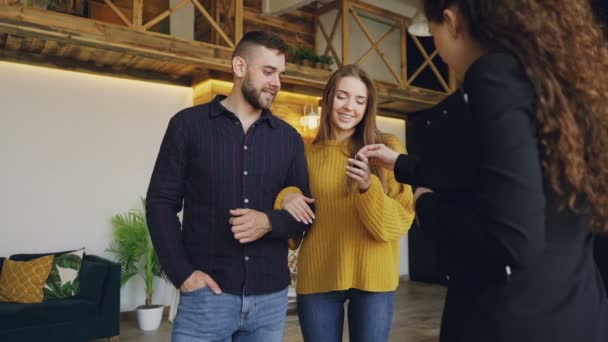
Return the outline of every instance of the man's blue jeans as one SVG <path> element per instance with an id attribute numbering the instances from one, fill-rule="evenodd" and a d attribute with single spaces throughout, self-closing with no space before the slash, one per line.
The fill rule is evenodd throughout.
<path id="1" fill-rule="evenodd" d="M 297 300 L 298 315 L 305 342 L 341 342 L 343 333 L 344 311 L 344 304 L 348 300 L 348 312 L 349 342 L 383 342 L 388 341 L 392 321 L 394 302 L 394 292 L 370 292 L 353 289 L 343 291 L 336 291 L 325 293 L 298 295 Z"/>
<path id="2" fill-rule="evenodd" d="M 222 293 L 216 296 L 209 288 L 205 288 L 180 294 L 180 300 L 175 319 L 172 335 L 172 342 L 281 342 L 283 338 L 288 298 L 286 289 L 270 294 L 245 296 Z"/>

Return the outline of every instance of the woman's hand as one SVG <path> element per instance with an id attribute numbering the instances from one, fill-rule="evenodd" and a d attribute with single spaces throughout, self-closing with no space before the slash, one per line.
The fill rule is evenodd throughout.
<path id="1" fill-rule="evenodd" d="M 367 191 L 371 185 L 370 168 L 368 159 L 362 154 L 358 154 L 353 158 L 348 159 L 349 164 L 346 167 L 346 172 L 347 176 L 356 181 L 359 185 L 360 191 L 363 192 Z"/>
<path id="2" fill-rule="evenodd" d="M 371 145 L 367 145 L 360 149 L 357 155 L 362 155 L 369 159 L 370 163 L 374 165 L 380 166 L 380 167 L 392 170 L 394 169 L 395 163 L 400 154 L 383 144 L 373 144 Z"/>
<path id="3" fill-rule="evenodd" d="M 298 193 L 293 193 L 285 196 L 285 197 L 281 205 L 281 208 L 289 212 L 298 222 L 302 222 L 312 224 L 315 217 L 314 213 L 308 204 L 312 204 L 315 200 Z"/>

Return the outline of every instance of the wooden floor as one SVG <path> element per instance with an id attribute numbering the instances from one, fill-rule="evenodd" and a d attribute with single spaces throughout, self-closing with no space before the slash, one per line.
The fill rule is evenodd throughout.
<path id="1" fill-rule="evenodd" d="M 446 289 L 440 286 L 407 281 L 403 281 L 396 293 L 395 309 L 390 340 L 392 342 L 433 342 L 438 340 L 440 317 Z M 150 335 L 144 335 L 137 328 L 137 323 L 132 320 L 124 320 L 121 324 L 120 342 L 170 342 L 172 324 L 164 321 L 160 330 Z M 287 318 L 284 342 L 303 342 L 297 316 L 291 309 Z M 348 334 L 346 330 L 342 341 L 348 341 Z M 95 340 L 99 342 L 104 340 Z"/>

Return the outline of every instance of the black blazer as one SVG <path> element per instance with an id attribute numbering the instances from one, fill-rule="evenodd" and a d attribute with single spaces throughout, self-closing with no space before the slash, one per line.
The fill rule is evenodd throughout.
<path id="1" fill-rule="evenodd" d="M 433 193 L 421 196 L 416 205 L 417 216 L 425 232 L 432 237 L 447 262 L 450 279 L 442 323 L 441 342 L 474 342 L 527 341 L 568 342 L 577 341 L 608 342 L 608 301 L 593 256 L 593 238 L 586 227 L 586 218 L 567 210 L 561 210 L 558 196 L 547 183 L 542 171 L 535 116 L 535 93 L 520 64 L 510 55 L 492 53 L 482 57 L 468 69 L 463 85 L 463 98 L 468 104 L 470 116 L 462 115 L 463 139 L 469 140 L 455 158 L 449 141 L 438 139 L 450 151 L 448 155 L 438 150 L 434 156 L 422 156 L 428 166 L 434 164 L 428 159 L 447 158 L 454 162 L 442 166 L 442 177 L 459 179 L 442 180 Z M 395 174 L 398 180 L 425 171 L 409 158 L 400 157 L 395 167 Z M 434 189 L 430 179 L 424 186 Z"/>

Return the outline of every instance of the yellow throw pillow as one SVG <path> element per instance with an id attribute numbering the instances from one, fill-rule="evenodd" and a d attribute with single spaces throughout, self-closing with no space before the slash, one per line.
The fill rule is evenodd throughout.
<path id="1" fill-rule="evenodd" d="M 54 255 L 50 255 L 23 262 L 5 259 L 0 276 L 0 302 L 34 303 L 38 303 L 42 302 L 44 296 L 43 289 L 52 267 L 54 258 Z"/>

